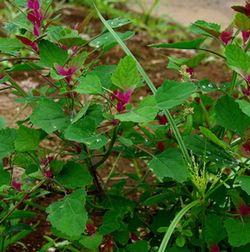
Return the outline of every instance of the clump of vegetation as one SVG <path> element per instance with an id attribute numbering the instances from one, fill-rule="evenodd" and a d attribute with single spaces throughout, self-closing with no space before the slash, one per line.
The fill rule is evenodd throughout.
<path id="1" fill-rule="evenodd" d="M 250 247 L 250 204 L 250 179 L 249 174 L 250 138 L 250 95 L 250 27 L 249 2 L 244 6 L 233 6 L 236 14 L 231 26 L 223 32 L 218 24 L 197 21 L 191 27 L 191 31 L 197 36 L 196 40 L 149 45 L 154 48 L 196 50 L 197 54 L 192 59 L 169 57 L 168 67 L 179 73 L 182 80 L 167 80 L 157 89 L 124 41 L 134 36 L 132 31 L 122 32 L 118 29 L 130 23 L 122 17 L 106 21 L 97 8 L 93 6 L 104 26 L 101 33 L 92 38 L 83 34 L 81 26 L 71 29 L 59 23 L 51 1 L 28 0 L 10 2 L 19 10 L 12 22 L 5 25 L 7 37 L 0 38 L 0 52 L 3 56 L 1 60 L 0 91 L 8 90 L 16 96 L 16 101 L 32 111 L 22 120 L 16 122 L 16 128 L 11 128 L 0 118 L 0 251 L 3 252 L 34 232 L 37 226 L 36 219 L 39 212 L 45 213 L 51 226 L 49 234 L 45 235 L 39 252 L 54 248 L 60 251 L 144 252 L 149 251 L 168 252 L 183 251 L 248 251 Z M 222 59 L 232 74 L 231 82 L 215 84 L 207 80 L 197 80 L 194 75 L 195 67 L 211 53 Z M 97 61 L 115 46 L 120 46 L 126 54 L 116 65 L 100 65 Z M 16 75 L 24 71 L 39 77 L 39 86 L 27 89 L 18 83 Z M 149 86 L 151 93 L 139 100 L 137 93 Z M 39 205 L 40 199 L 52 199 L 48 206 Z M 218 43 L 218 52 L 212 49 L 210 41 Z M 33 218 L 32 224 L 27 220 Z"/>

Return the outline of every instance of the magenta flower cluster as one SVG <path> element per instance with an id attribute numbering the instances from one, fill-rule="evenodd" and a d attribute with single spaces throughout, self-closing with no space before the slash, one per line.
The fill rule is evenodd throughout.
<path id="1" fill-rule="evenodd" d="M 132 89 L 128 89 L 128 90 L 123 92 L 119 90 L 114 91 L 111 97 L 111 100 L 114 101 L 116 100 L 117 102 L 116 108 L 119 113 L 121 113 L 125 111 L 126 109 L 126 107 L 125 107 L 128 103 L 131 96 L 133 92 L 133 90 Z"/>
<path id="2" fill-rule="evenodd" d="M 40 36 L 41 33 L 41 29 L 43 17 L 41 10 L 41 8 L 39 0 L 28 0 L 27 5 L 27 7 L 29 10 L 27 17 L 29 21 L 33 24 L 33 34 L 36 36 Z"/>

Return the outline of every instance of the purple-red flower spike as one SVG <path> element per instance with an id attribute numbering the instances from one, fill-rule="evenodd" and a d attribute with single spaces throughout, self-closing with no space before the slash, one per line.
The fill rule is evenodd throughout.
<path id="1" fill-rule="evenodd" d="M 92 224 L 87 224 L 86 227 L 86 231 L 89 236 L 91 236 L 96 233 L 96 227 Z"/>
<path id="2" fill-rule="evenodd" d="M 221 251 L 218 245 L 217 244 L 213 244 L 210 249 L 210 252 L 220 252 Z"/>
<path id="3" fill-rule="evenodd" d="M 245 10 L 246 10 L 246 14 L 249 18 L 250 16 L 250 1 L 248 1 L 250 0 L 246 1 Z"/>
<path id="4" fill-rule="evenodd" d="M 114 91 L 112 96 L 111 99 L 113 100 L 117 100 L 117 104 L 116 108 L 119 113 L 124 112 L 126 110 L 125 105 L 128 104 L 130 98 L 133 92 L 133 91 L 134 90 L 130 89 L 128 90 L 124 92 L 123 92 L 119 90 Z"/>
<path id="5" fill-rule="evenodd" d="M 77 68 L 73 67 L 65 67 L 58 65 L 56 67 L 57 72 L 62 76 L 64 76 L 67 83 L 70 84 L 72 77 L 72 76 L 77 70 Z"/>
<path id="6" fill-rule="evenodd" d="M 237 208 L 237 210 L 236 208 L 238 214 L 242 217 L 250 216 L 250 207 L 244 203 L 241 203 Z"/>
<path id="7" fill-rule="evenodd" d="M 242 31 L 243 44 L 245 45 L 248 40 L 250 36 L 250 30 L 246 31 Z"/>
<path id="8" fill-rule="evenodd" d="M 47 156 L 47 157 L 43 159 L 40 161 L 41 165 L 45 166 L 46 168 L 50 163 L 51 162 L 54 160 L 54 157 L 52 156 Z"/>
<path id="9" fill-rule="evenodd" d="M 32 21 L 33 27 L 33 34 L 36 36 L 40 36 L 40 31 L 43 18 L 41 11 L 40 3 L 39 0 L 28 0 L 27 4 L 27 8 L 31 11 L 28 12 L 27 18 L 31 23 Z"/>
<path id="10" fill-rule="evenodd" d="M 12 184 L 12 187 L 18 191 L 22 191 L 21 187 L 22 185 L 22 183 L 18 182 L 15 180 L 13 180 L 11 186 Z"/>
<path id="11" fill-rule="evenodd" d="M 186 71 L 190 76 L 192 78 L 194 73 L 194 69 L 190 67 L 188 67 L 187 66 Z"/>
<path id="12" fill-rule="evenodd" d="M 39 49 L 37 43 L 33 42 L 29 39 L 25 37 L 17 35 L 16 36 L 23 44 L 31 47 L 34 51 L 38 53 L 39 51 Z"/>
<path id="13" fill-rule="evenodd" d="M 39 10 L 40 9 L 40 5 L 39 0 L 28 0 L 27 3 L 27 8 L 35 10 Z"/>
<path id="14" fill-rule="evenodd" d="M 234 29 L 231 28 L 227 29 L 220 34 L 220 38 L 221 40 L 224 44 L 225 45 L 226 45 L 232 40 L 233 36 L 233 30 Z"/>
<path id="15" fill-rule="evenodd" d="M 165 150 L 165 146 L 164 142 L 160 142 L 162 141 L 158 142 L 157 143 L 157 147 L 160 152 L 163 152 Z"/>
<path id="16" fill-rule="evenodd" d="M 248 139 L 242 146 L 243 151 L 247 154 L 250 155 L 250 139 Z"/>
<path id="17" fill-rule="evenodd" d="M 158 120 L 160 125 L 166 125 L 168 122 L 168 120 L 166 116 L 164 115 L 159 115 L 158 113 L 157 118 Z"/>
<path id="18" fill-rule="evenodd" d="M 48 178 L 52 178 L 53 176 L 53 174 L 51 170 L 48 170 L 44 172 L 43 175 Z"/>

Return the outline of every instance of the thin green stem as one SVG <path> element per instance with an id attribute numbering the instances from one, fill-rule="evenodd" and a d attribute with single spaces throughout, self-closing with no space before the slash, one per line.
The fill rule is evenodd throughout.
<path id="1" fill-rule="evenodd" d="M 168 243 L 176 227 L 182 218 L 190 209 L 194 207 L 200 203 L 200 200 L 196 200 L 185 206 L 176 216 L 173 220 L 168 228 L 166 233 L 165 234 L 159 249 L 158 252 L 165 252 L 166 249 L 168 245 Z"/>
<path id="2" fill-rule="evenodd" d="M 102 159 L 98 162 L 96 164 L 92 165 L 91 169 L 96 169 L 106 161 L 112 152 L 113 148 L 114 145 L 117 138 L 118 128 L 119 127 L 115 127 L 108 149 L 105 154 L 104 154 Z"/>
<path id="3" fill-rule="evenodd" d="M 0 241 L 0 252 L 5 252 L 6 250 L 4 245 L 5 241 L 5 237 L 2 235 L 1 234 Z"/>
<path id="4" fill-rule="evenodd" d="M 232 94 L 235 88 L 237 79 L 237 74 L 234 70 L 231 83 L 230 88 L 230 94 Z"/>
<path id="5" fill-rule="evenodd" d="M 12 87 L 16 89 L 22 97 L 27 97 L 28 95 L 22 87 L 20 86 L 9 76 L 9 79 L 8 80 L 12 86 Z"/>
<path id="6" fill-rule="evenodd" d="M 119 154 L 115 160 L 113 164 L 110 172 L 108 176 L 107 177 L 106 182 L 105 180 L 106 185 L 112 176 L 115 170 L 117 164 L 121 156 L 121 153 L 119 153 Z"/>
<path id="7" fill-rule="evenodd" d="M 208 127 L 210 128 L 211 126 L 209 118 L 209 115 L 207 110 L 201 98 L 200 100 L 200 106 L 204 114 L 206 122 Z"/>
<path id="8" fill-rule="evenodd" d="M 203 48 L 197 48 L 197 50 L 205 51 L 215 55 L 224 59 L 226 59 L 226 57 L 221 54 L 218 53 L 209 49 Z"/>

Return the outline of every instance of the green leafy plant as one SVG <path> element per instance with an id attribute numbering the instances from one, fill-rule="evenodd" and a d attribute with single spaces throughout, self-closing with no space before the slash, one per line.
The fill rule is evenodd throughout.
<path id="1" fill-rule="evenodd" d="M 249 54 L 250 36 L 249 3 L 244 7 L 235 6 L 236 13 L 232 28 L 222 31 L 219 25 L 197 20 L 189 29 L 198 36 L 195 40 L 172 43 L 161 43 L 150 46 L 155 48 L 196 50 L 198 54 L 191 58 L 168 57 L 168 67 L 180 74 L 180 80 L 166 80 L 157 89 L 140 63 L 124 42 L 135 35 L 130 31 L 122 32 L 118 29 L 128 24 L 128 20 L 123 18 L 106 20 L 95 6 L 97 14 L 104 26 L 101 32 L 92 38 L 81 33 L 81 29 L 71 29 L 59 23 L 51 1 L 28 0 L 11 2 L 18 12 L 12 22 L 5 25 L 6 37 L 0 38 L 1 67 L 0 92 L 11 92 L 16 98 L 16 102 L 29 109 L 28 113 L 12 127 L 1 117 L 0 122 L 0 251 L 4 252 L 33 233 L 39 224 L 38 214 L 46 215 L 50 231 L 48 236 L 44 234 L 40 252 L 53 248 L 59 251 L 100 251 L 104 252 L 187 251 L 248 251 L 250 244 L 249 234 L 250 198 L 249 178 L 250 126 L 249 99 L 250 91 L 250 61 Z M 232 75 L 231 81 L 224 83 L 212 83 L 208 80 L 197 80 L 194 68 L 211 53 L 221 59 L 228 67 L 228 75 Z M 97 64 L 113 46 L 120 46 L 126 55 L 114 65 Z M 17 76 L 28 77 L 22 73 L 35 74 L 39 83 L 35 88 L 24 88 L 19 82 Z M 138 95 L 147 84 L 151 93 L 139 100 Z M 218 43 L 215 51 L 211 44 L 212 40 Z M 43 200 L 47 204 L 38 204 Z"/>

